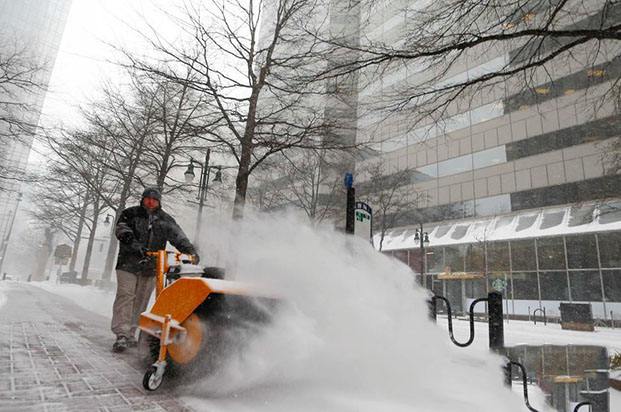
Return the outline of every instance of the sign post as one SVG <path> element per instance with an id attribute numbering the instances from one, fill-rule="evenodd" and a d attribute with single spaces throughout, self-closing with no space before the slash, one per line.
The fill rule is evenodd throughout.
<path id="1" fill-rule="evenodd" d="M 353 186 L 353 174 L 349 172 L 345 174 L 344 183 L 347 190 L 346 217 L 345 233 L 350 234 L 354 234 L 355 228 L 355 214 L 354 210 L 355 206 L 355 190 Z"/>
<path id="2" fill-rule="evenodd" d="M 355 202 L 355 206 L 354 211 L 355 219 L 354 234 L 366 240 L 372 241 L 372 208 L 367 204 L 363 202 Z"/>

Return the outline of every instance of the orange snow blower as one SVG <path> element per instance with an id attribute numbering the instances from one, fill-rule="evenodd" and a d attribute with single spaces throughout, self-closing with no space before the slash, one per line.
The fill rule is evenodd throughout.
<path id="1" fill-rule="evenodd" d="M 152 363 L 148 368 L 143 379 L 143 387 L 151 392 L 159 388 L 167 371 L 172 375 L 210 372 L 223 363 L 232 350 L 247 341 L 249 334 L 255 333 L 270 320 L 278 300 L 274 294 L 255 286 L 239 282 L 224 280 L 224 271 L 219 268 L 202 268 L 193 264 L 193 256 L 161 250 L 147 253 L 156 259 L 156 299 L 151 309 L 142 313 L 139 320 L 139 329 L 145 334 Z"/>

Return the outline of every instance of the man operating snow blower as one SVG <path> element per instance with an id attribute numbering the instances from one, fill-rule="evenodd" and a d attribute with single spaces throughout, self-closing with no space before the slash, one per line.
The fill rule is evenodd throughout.
<path id="1" fill-rule="evenodd" d="M 146 188 L 143 193 L 140 205 L 124 209 L 116 225 L 116 237 L 120 240 L 120 245 L 116 267 L 117 285 L 116 297 L 113 306 L 113 314 L 111 328 L 116 337 L 113 347 L 113 352 L 122 352 L 129 347 L 135 347 L 137 343 L 135 335 L 140 314 L 145 311 L 151 294 L 154 288 L 155 261 L 152 257 L 147 256 L 146 252 L 165 249 L 167 240 L 182 253 L 194 255 L 195 263 L 199 263 L 195 248 L 173 218 L 161 209 L 161 192 L 155 188 Z"/>

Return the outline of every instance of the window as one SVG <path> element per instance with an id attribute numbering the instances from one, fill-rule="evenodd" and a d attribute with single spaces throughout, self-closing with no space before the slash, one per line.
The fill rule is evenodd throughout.
<path id="1" fill-rule="evenodd" d="M 539 229 L 546 229 L 557 226 L 561 224 L 565 214 L 564 210 L 559 212 L 547 212 L 543 214 L 543 219 Z"/>
<path id="2" fill-rule="evenodd" d="M 436 163 L 418 168 L 417 171 L 422 175 L 421 179 L 428 180 L 439 177 L 438 176 L 438 168 Z"/>
<path id="3" fill-rule="evenodd" d="M 511 247 L 512 269 L 520 271 L 525 270 L 535 270 L 537 269 L 535 257 L 535 253 L 534 240 L 530 239 L 529 240 L 511 241 Z"/>
<path id="4" fill-rule="evenodd" d="M 483 244 L 469 244 L 466 248 L 466 272 L 477 272 L 481 273 L 485 272 L 485 253 Z"/>
<path id="5" fill-rule="evenodd" d="M 604 224 L 617 222 L 621 221 L 621 203 L 617 202 L 612 202 L 614 203 L 609 203 L 601 206 L 600 209 L 599 219 L 599 223 Z"/>
<path id="6" fill-rule="evenodd" d="M 443 290 L 442 281 L 437 279 L 437 275 L 430 275 L 428 278 L 428 282 L 432 281 L 431 282 L 431 289 L 434 293 L 434 294 L 443 296 L 444 295 Z"/>
<path id="7" fill-rule="evenodd" d="M 436 238 L 440 238 L 444 236 L 448 233 L 452 226 L 450 225 L 445 225 L 443 226 L 439 226 L 435 235 Z"/>
<path id="8" fill-rule="evenodd" d="M 590 224 L 593 220 L 593 213 L 595 209 L 595 206 L 579 207 L 573 206 L 570 211 L 570 216 L 568 226 L 573 227 L 585 224 Z"/>
<path id="9" fill-rule="evenodd" d="M 443 250 L 442 246 L 437 248 L 426 248 L 426 255 L 427 273 L 439 273 L 444 271 L 444 263 Z"/>
<path id="10" fill-rule="evenodd" d="M 510 267 L 509 251 L 508 242 L 492 242 L 487 244 L 487 255 L 488 271 L 492 272 L 503 271 L 508 271 Z"/>
<path id="11" fill-rule="evenodd" d="M 409 265 L 412 270 L 418 273 L 421 273 L 421 262 L 420 255 L 421 257 L 421 252 L 420 248 L 415 248 L 417 249 L 410 249 L 409 252 Z"/>
<path id="12" fill-rule="evenodd" d="M 513 288 L 513 295 L 514 299 L 525 300 L 539 300 L 538 289 L 537 272 L 512 272 Z"/>
<path id="13" fill-rule="evenodd" d="M 475 202 L 475 216 L 491 216 L 499 214 L 511 212 L 510 194 L 504 194 L 497 196 L 477 199 Z M 512 221 L 513 217 L 511 217 L 509 222 Z"/>
<path id="14" fill-rule="evenodd" d="M 596 243 L 595 242 L 595 235 L 581 235 L 577 236 L 566 236 L 566 246 L 568 263 L 568 267 L 572 269 L 591 268 L 598 268 Z"/>
<path id="15" fill-rule="evenodd" d="M 606 301 L 613 302 L 621 302 L 621 270 L 606 270 L 602 272 L 604 287 L 604 292 Z"/>
<path id="16" fill-rule="evenodd" d="M 439 162 L 438 165 L 438 177 L 446 176 L 461 173 L 472 170 L 472 155 L 466 155 Z"/>
<path id="17" fill-rule="evenodd" d="M 503 145 L 474 153 L 473 154 L 473 167 L 476 169 L 507 162 L 505 146 Z"/>
<path id="18" fill-rule="evenodd" d="M 466 234 L 470 226 L 471 225 L 457 225 L 453 231 L 452 235 L 451 233 L 451 238 L 455 240 L 458 240 L 463 238 Z"/>
<path id="19" fill-rule="evenodd" d="M 563 239 L 560 237 L 555 237 L 553 238 L 545 238 L 537 240 L 537 255 L 539 263 L 539 269 L 559 269 L 563 270 L 566 269 L 564 248 L 563 243 Z"/>
<path id="20" fill-rule="evenodd" d="M 569 298 L 568 290 L 567 273 L 563 271 L 564 272 L 540 272 L 539 274 L 541 293 L 541 300 L 568 300 Z"/>
<path id="21" fill-rule="evenodd" d="M 610 232 L 608 233 L 601 233 L 597 235 L 599 243 L 599 247 L 601 263 L 601 266 L 605 268 L 612 268 L 621 267 L 621 253 L 619 253 L 619 245 L 621 245 L 621 232 Z"/>
<path id="22" fill-rule="evenodd" d="M 506 217 L 502 217 L 498 218 L 497 223 L 496 221 L 495 229 L 498 229 L 509 225 L 513 222 L 514 218 L 514 216 L 504 216 Z"/>
<path id="23" fill-rule="evenodd" d="M 450 271 L 455 272 L 464 272 L 464 257 L 465 247 L 460 245 L 461 246 L 449 246 L 445 247 L 445 265 L 450 267 Z"/>
<path id="24" fill-rule="evenodd" d="M 577 301 L 600 301 L 602 300 L 600 276 L 598 271 L 570 271 L 569 275 L 572 300 Z"/>
<path id="25" fill-rule="evenodd" d="M 516 229 L 517 232 L 525 230 L 531 227 L 535 222 L 537 218 L 537 215 L 530 215 L 528 216 L 519 216 L 518 221 L 518 223 Z"/>
<path id="26" fill-rule="evenodd" d="M 475 299 L 487 296 L 487 293 L 485 279 L 477 279 L 473 280 L 469 280 L 465 281 L 465 288 L 466 297 L 471 299 Z M 468 309 L 470 308 L 465 308 Z"/>
<path id="27" fill-rule="evenodd" d="M 471 122 L 473 125 L 479 123 L 490 120 L 497 117 L 504 115 L 504 105 L 502 101 L 498 101 L 480 107 L 475 109 L 471 111 Z"/>

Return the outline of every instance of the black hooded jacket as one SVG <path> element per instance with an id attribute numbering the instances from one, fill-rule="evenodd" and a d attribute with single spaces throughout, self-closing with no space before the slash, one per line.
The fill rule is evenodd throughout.
<path id="1" fill-rule="evenodd" d="M 155 251 L 165 249 L 167 240 L 182 253 L 195 254 L 196 250 L 183 231 L 172 217 L 159 208 L 149 215 L 148 210 L 141 205 L 128 208 L 123 211 L 116 225 L 116 236 L 120 241 L 131 231 L 133 238 L 132 242 L 125 243 L 121 241 L 117 260 L 116 269 L 122 270 L 132 273 L 145 276 L 154 276 L 155 260 L 152 256 L 145 259 L 144 250 Z"/>

